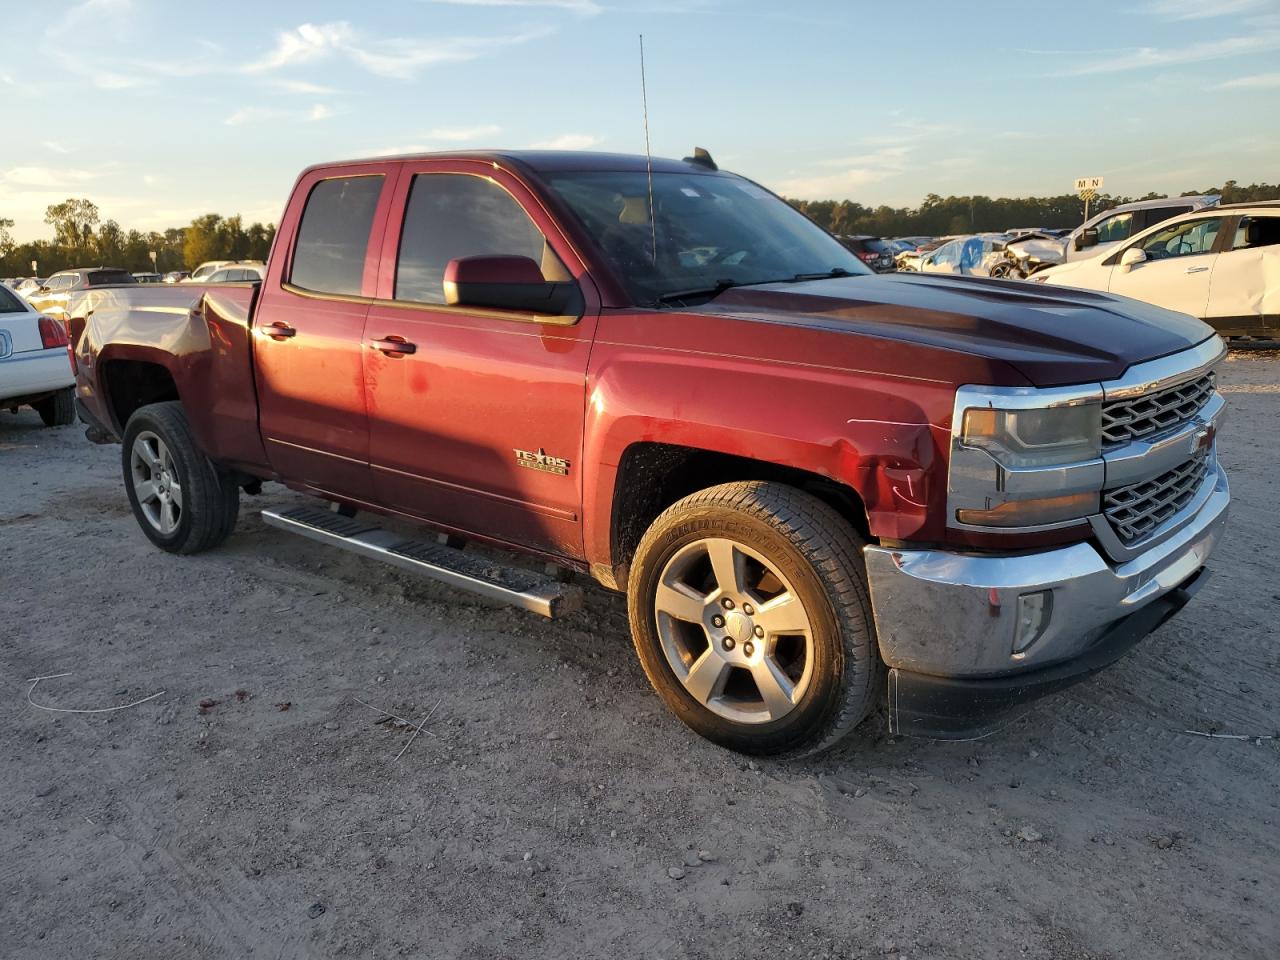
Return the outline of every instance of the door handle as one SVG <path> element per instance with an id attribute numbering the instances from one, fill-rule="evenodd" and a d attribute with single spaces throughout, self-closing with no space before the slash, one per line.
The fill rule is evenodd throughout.
<path id="1" fill-rule="evenodd" d="M 370 344 L 371 348 L 378 350 L 391 357 L 398 357 L 416 353 L 416 344 L 410 342 L 399 336 L 393 335 L 371 341 Z"/>
<path id="2" fill-rule="evenodd" d="M 1186 268 L 1185 273 L 1188 274 L 1194 274 L 1208 271 L 1210 267 L 1204 266 L 1194 266 Z"/>
<path id="3" fill-rule="evenodd" d="M 274 340 L 279 341 L 294 337 L 297 333 L 296 329 L 281 321 L 276 321 L 266 325 L 262 329 L 264 334 Z"/>

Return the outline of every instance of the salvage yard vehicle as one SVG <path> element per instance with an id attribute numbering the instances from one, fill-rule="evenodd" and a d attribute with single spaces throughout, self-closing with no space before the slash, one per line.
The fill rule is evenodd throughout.
<path id="1" fill-rule="evenodd" d="M 681 721 L 718 744 L 754 754 L 801 755 L 834 744 L 885 700 L 891 731 L 954 738 L 990 731 L 1015 708 L 1105 667 L 1178 611 L 1204 580 L 1204 565 L 1225 527 L 1229 494 L 1214 442 L 1224 404 L 1214 385 L 1223 342 L 1197 320 L 1101 294 L 989 279 L 873 273 L 831 236 L 757 183 L 724 171 L 703 151 L 680 161 L 605 154 L 530 151 L 436 154 L 319 165 L 302 172 L 289 201 L 261 282 L 88 291 L 71 309 L 79 407 L 94 437 L 121 441 L 125 491 L 143 533 L 162 550 L 190 555 L 222 543 L 234 529 L 241 494 L 274 480 L 332 504 L 264 509 L 268 524 L 552 617 L 574 610 L 582 587 L 547 570 L 477 555 L 467 541 L 507 548 L 626 593 L 633 643 L 650 682 Z M 375 514 L 421 522 L 439 534 L 412 538 L 378 525 Z"/>
<path id="2" fill-rule="evenodd" d="M 1100 212 L 1072 231 L 1063 242 L 1061 262 L 1070 262 L 1080 259 L 1088 259 L 1146 229 L 1174 217 L 1216 205 L 1221 197 L 1217 195 L 1172 197 L 1130 202 Z"/>
<path id="3" fill-rule="evenodd" d="M 1105 291 L 1141 300 L 1200 318 L 1224 336 L 1280 337 L 1280 201 L 1271 201 L 1215 206 L 1159 224 L 1093 258 L 1057 266 L 1037 272 L 1032 279 L 1050 284 Z"/>
<path id="4" fill-rule="evenodd" d="M 55 319 L 40 314 L 28 302 L 6 287 L 0 286 L 0 409 L 15 412 L 22 406 L 32 406 L 46 426 L 64 426 L 75 422 L 74 389 L 75 381 L 68 353 L 69 342 L 65 326 Z"/>
<path id="5" fill-rule="evenodd" d="M 62 320 L 66 318 L 66 305 L 78 292 L 94 287 L 124 284 L 136 284 L 137 282 L 131 273 L 123 269 L 103 267 L 69 269 L 55 273 L 38 288 L 26 294 L 28 300 L 37 311 Z"/>

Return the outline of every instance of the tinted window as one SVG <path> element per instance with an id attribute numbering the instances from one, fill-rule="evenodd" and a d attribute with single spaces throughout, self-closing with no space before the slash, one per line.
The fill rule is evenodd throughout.
<path id="1" fill-rule="evenodd" d="M 1238 225 L 1232 245 L 1231 250 L 1249 249 L 1280 244 L 1280 217 L 1262 217 L 1248 216 L 1241 219 Z"/>
<path id="2" fill-rule="evenodd" d="M 25 313 L 26 311 L 18 297 L 14 294 L 5 286 L 0 285 L 0 313 Z"/>
<path id="3" fill-rule="evenodd" d="M 290 281 L 300 287 L 317 292 L 359 295 L 362 291 L 364 265 L 375 211 L 383 180 L 381 175 L 324 180 L 317 184 L 309 195 L 299 228 Z"/>
<path id="4" fill-rule="evenodd" d="M 86 284 L 90 286 L 109 284 L 136 283 L 135 279 L 130 273 L 123 271 L 103 270 L 105 271 L 93 271 L 88 274 Z"/>
<path id="5" fill-rule="evenodd" d="M 1158 231 L 1140 243 L 1141 248 L 1145 251 L 1149 259 L 1154 260 L 1207 253 L 1211 251 L 1216 240 L 1221 222 L 1220 218 L 1206 218 L 1173 225 Z"/>
<path id="6" fill-rule="evenodd" d="M 498 185 L 480 177 L 452 174 L 426 174 L 416 176 L 409 196 L 400 244 L 395 293 L 397 299 L 428 303 L 444 304 L 443 279 L 447 263 L 454 258 L 487 255 L 522 255 L 544 264 L 545 238 L 514 198 Z"/>
<path id="7" fill-rule="evenodd" d="M 1153 208 L 1143 211 L 1144 221 L 1144 227 L 1154 226 L 1170 218 L 1191 212 L 1192 208 L 1189 204 L 1176 206 Z"/>

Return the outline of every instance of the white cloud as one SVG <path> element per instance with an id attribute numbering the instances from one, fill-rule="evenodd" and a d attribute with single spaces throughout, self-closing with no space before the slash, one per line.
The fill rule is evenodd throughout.
<path id="1" fill-rule="evenodd" d="M 501 127 L 491 124 L 462 128 L 439 128 L 431 130 L 426 136 L 428 140 L 451 142 L 465 142 L 496 135 L 501 131 Z"/>
<path id="2" fill-rule="evenodd" d="M 1249 36 L 1232 37 L 1219 40 L 1202 42 L 1183 47 L 1165 49 L 1146 47 L 1107 52 L 1104 56 L 1093 55 L 1059 72 L 1058 76 L 1085 76 L 1243 56 L 1270 51 L 1280 47 L 1280 31 L 1266 30 Z"/>
<path id="3" fill-rule="evenodd" d="M 893 171 L 862 167 L 864 168 L 850 168 L 834 174 L 784 179 L 778 183 L 775 189 L 780 195 L 802 199 L 829 199 L 850 196 L 859 189 L 881 181 L 892 175 Z"/>
<path id="4" fill-rule="evenodd" d="M 1143 7 L 1146 12 L 1164 18 L 1181 21 L 1202 19 L 1244 13 L 1265 7 L 1267 0 L 1152 0 Z"/>
<path id="5" fill-rule="evenodd" d="M 284 79 L 271 80 L 272 85 L 285 92 L 307 95 L 330 95 L 338 92 L 333 88 L 307 81 Z"/>
<path id="6" fill-rule="evenodd" d="M 325 104 L 316 104 L 306 111 L 289 110 L 271 107 L 251 106 L 239 108 L 223 120 L 225 125 L 233 126 L 274 120 L 281 121 L 321 121 L 334 116 L 333 110 Z"/>
<path id="7" fill-rule="evenodd" d="M 1247 76 L 1238 78 L 1218 84 L 1213 88 L 1218 90 L 1237 89 L 1259 89 L 1280 87 L 1280 72 Z"/>
<path id="8" fill-rule="evenodd" d="M 77 185 L 96 178 L 101 174 L 81 169 L 63 169 L 33 166 L 12 167 L 0 174 L 0 181 L 18 186 L 56 188 Z"/>
<path id="9" fill-rule="evenodd" d="M 544 141 L 529 144 L 523 149 L 570 150 L 585 150 L 602 142 L 600 137 L 586 134 L 571 133 L 560 135 Z"/>
<path id="10" fill-rule="evenodd" d="M 294 29 L 278 33 L 275 48 L 262 57 L 243 66 L 243 72 L 258 73 L 314 62 L 336 55 L 345 57 L 367 71 L 379 76 L 400 79 L 411 79 L 424 68 L 439 64 L 470 61 L 497 49 L 524 43 L 548 34 L 551 30 L 541 29 L 515 35 L 482 37 L 458 37 L 435 39 L 413 38 L 367 38 L 358 33 L 346 20 L 320 24 L 305 23 Z"/>
<path id="11" fill-rule="evenodd" d="M 587 16 L 594 16 L 602 12 L 604 8 L 593 0 L 430 0 L 430 2 L 460 6 L 490 7 L 551 8 L 561 9 Z"/>
<path id="12" fill-rule="evenodd" d="M 73 149 L 57 141 L 50 140 L 46 140 L 41 142 L 45 148 L 55 153 L 65 155 L 73 152 Z"/>

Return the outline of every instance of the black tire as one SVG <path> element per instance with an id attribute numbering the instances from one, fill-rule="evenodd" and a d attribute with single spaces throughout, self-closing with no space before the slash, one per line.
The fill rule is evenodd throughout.
<path id="1" fill-rule="evenodd" d="M 230 534 L 238 517 L 239 487 L 219 471 L 197 447 L 184 411 L 179 402 L 172 401 L 142 406 L 129 418 L 123 437 L 122 466 L 127 494 L 136 519 L 146 536 L 161 549 L 177 554 L 194 554 L 221 544 Z M 150 518 L 140 502 L 134 474 L 134 452 L 140 438 L 158 437 L 163 443 L 171 460 L 172 474 L 181 490 L 181 506 L 172 530 L 164 531 Z"/>
<path id="2" fill-rule="evenodd" d="M 73 388 L 66 388 L 56 392 L 51 396 L 32 405 L 39 415 L 43 423 L 48 427 L 68 426 L 74 423 L 76 419 L 76 413 L 74 401 L 75 393 Z"/>
<path id="3" fill-rule="evenodd" d="M 879 658 L 859 538 L 844 517 L 818 499 L 793 487 L 769 482 L 737 482 L 709 488 L 678 501 L 653 522 L 637 549 L 629 575 L 628 602 L 631 631 L 640 661 L 653 686 L 672 711 L 696 733 L 729 749 L 754 755 L 799 756 L 815 753 L 834 745 L 862 721 L 878 702 L 885 670 Z M 700 542 L 731 539 L 768 561 L 791 586 L 810 622 L 812 675 L 787 714 L 761 721 L 741 722 L 723 717 L 692 696 L 674 670 L 660 636 L 656 596 L 664 569 Z M 717 642 L 713 631 L 707 627 L 707 645 Z M 700 627 L 688 623 L 695 635 Z"/>

